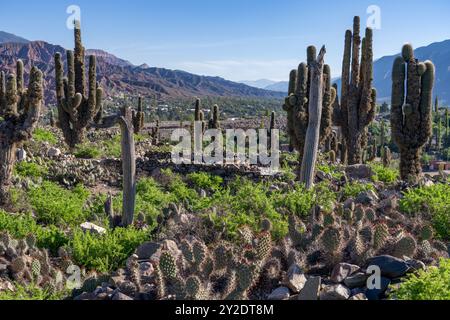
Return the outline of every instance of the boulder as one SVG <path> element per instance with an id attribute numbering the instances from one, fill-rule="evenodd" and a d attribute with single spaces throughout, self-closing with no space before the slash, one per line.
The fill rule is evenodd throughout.
<path id="1" fill-rule="evenodd" d="M 374 289 L 367 288 L 366 293 L 365 293 L 368 300 L 379 300 L 381 299 L 388 288 L 391 282 L 391 280 L 385 277 L 381 277 L 380 284 L 381 284 L 380 288 L 372 288 Z"/>
<path id="2" fill-rule="evenodd" d="M 351 290 L 346 287 L 340 284 L 336 285 L 331 285 L 325 286 L 321 292 L 320 293 L 320 300 L 348 300 L 351 295 Z"/>
<path id="3" fill-rule="evenodd" d="M 93 223 L 89 222 L 85 222 L 81 224 L 80 227 L 84 232 L 90 232 L 90 233 L 99 235 L 104 234 L 106 233 L 106 229 L 102 227 L 98 226 Z"/>
<path id="4" fill-rule="evenodd" d="M 308 279 L 303 288 L 300 292 L 298 296 L 298 300 L 317 300 L 319 295 L 322 280 L 320 276 L 316 277 L 312 277 Z"/>
<path id="5" fill-rule="evenodd" d="M 349 276 L 353 274 L 359 270 L 360 268 L 359 266 L 346 263 L 340 263 L 334 267 L 331 274 L 331 281 L 335 282 L 336 283 L 340 283 L 346 279 Z"/>
<path id="6" fill-rule="evenodd" d="M 285 287 L 280 287 L 276 289 L 268 296 L 268 300 L 285 300 L 289 299 L 290 295 L 290 293 L 289 288 Z"/>
<path id="7" fill-rule="evenodd" d="M 375 174 L 369 165 L 361 164 L 357 164 L 355 165 L 351 165 L 346 167 L 345 171 L 348 177 L 352 179 L 369 179 Z"/>
<path id="8" fill-rule="evenodd" d="M 368 259 L 367 264 L 369 266 L 378 266 L 381 271 L 381 275 L 388 278 L 396 278 L 404 276 L 410 268 L 404 260 L 387 255 L 381 255 L 383 256 L 378 256 Z"/>
<path id="9" fill-rule="evenodd" d="M 291 291 L 295 293 L 299 293 L 304 287 L 307 280 L 301 269 L 298 265 L 294 264 L 289 269 L 283 282 L 284 285 L 288 287 Z"/>
<path id="10" fill-rule="evenodd" d="M 59 157 L 61 154 L 61 150 L 57 148 L 51 147 L 47 152 L 47 156 L 50 158 Z"/>
<path id="11" fill-rule="evenodd" d="M 136 249 L 136 254 L 140 260 L 150 259 L 161 247 L 161 244 L 154 242 L 153 242 L 148 241 L 143 243 Z"/>
<path id="12" fill-rule="evenodd" d="M 363 293 L 360 293 L 355 295 L 348 299 L 350 300 L 363 301 L 368 300 L 367 296 Z"/>
<path id="13" fill-rule="evenodd" d="M 16 155 L 16 159 L 18 162 L 22 162 L 22 161 L 26 160 L 27 156 L 27 154 L 25 150 L 20 148 L 18 150 L 17 148 Z"/>
<path id="14" fill-rule="evenodd" d="M 369 190 L 367 191 L 362 192 L 357 196 L 356 201 L 356 202 L 361 204 L 368 205 L 372 205 L 376 204 L 379 200 L 379 198 L 376 193 L 372 190 Z"/>
<path id="15" fill-rule="evenodd" d="M 365 286 L 369 275 L 368 275 L 364 273 L 360 272 L 348 277 L 344 280 L 344 284 L 349 288 L 351 289 Z"/>
<path id="16" fill-rule="evenodd" d="M 116 292 L 112 297 L 112 300 L 125 300 L 123 301 L 127 300 L 130 301 L 128 300 L 133 300 L 132 298 L 120 292 Z"/>

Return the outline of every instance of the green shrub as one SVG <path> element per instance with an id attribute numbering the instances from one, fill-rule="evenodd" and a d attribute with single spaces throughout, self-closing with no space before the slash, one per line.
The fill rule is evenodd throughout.
<path id="1" fill-rule="evenodd" d="M 22 161 L 18 163 L 17 163 L 14 168 L 15 174 L 21 177 L 25 177 L 36 178 L 42 177 L 48 174 L 48 170 L 46 168 L 35 163 Z"/>
<path id="2" fill-rule="evenodd" d="M 333 165 L 318 165 L 317 169 L 325 173 L 326 174 L 330 174 L 333 178 L 334 179 L 338 180 L 342 178 L 343 174 L 343 172 L 339 170 L 337 166 Z"/>
<path id="3" fill-rule="evenodd" d="M 0 301 L 5 301 L 9 300 L 16 301 L 26 301 L 35 300 L 40 301 L 57 300 L 61 300 L 68 295 L 64 292 L 53 293 L 46 289 L 41 288 L 35 284 L 23 285 L 18 283 L 14 283 L 15 291 L 3 290 L 5 291 L 0 291 Z"/>
<path id="4" fill-rule="evenodd" d="M 147 217 L 147 221 L 152 222 L 152 226 L 156 226 L 155 222 L 157 217 L 161 212 L 172 200 L 170 194 L 166 193 L 156 182 L 153 178 L 144 178 L 139 180 L 137 184 L 136 203 L 136 213 L 143 212 Z"/>
<path id="5" fill-rule="evenodd" d="M 394 290 L 390 297 L 400 300 L 450 300 L 450 259 L 441 259 L 439 267 L 430 267 L 427 271 L 421 270 L 416 274 L 410 275 L 405 282 L 402 283 L 398 289 Z"/>
<path id="6" fill-rule="evenodd" d="M 369 183 L 353 182 L 347 184 L 342 188 L 344 200 L 349 198 L 356 197 L 361 193 L 367 191 L 371 190 L 374 191 L 375 189 L 373 185 Z"/>
<path id="7" fill-rule="evenodd" d="M 223 179 L 219 176 L 217 176 L 202 172 L 198 172 L 196 173 L 192 173 L 187 176 L 188 179 L 195 187 L 200 188 L 206 190 L 211 190 L 215 191 L 220 189 L 222 184 L 223 184 Z"/>
<path id="8" fill-rule="evenodd" d="M 117 269 L 123 266 L 128 257 L 133 253 L 137 246 L 148 239 L 148 232 L 141 230 L 137 230 L 131 227 L 127 228 L 117 228 L 113 230 L 107 230 L 106 234 L 102 235 L 96 235 L 89 233 L 84 233 L 81 229 L 76 229 L 73 234 L 73 238 L 69 241 L 69 246 L 72 250 L 74 260 L 76 263 L 86 267 L 91 270 L 95 270 L 99 272 L 109 272 Z"/>
<path id="9" fill-rule="evenodd" d="M 34 234 L 37 239 L 37 246 L 40 248 L 45 248 L 49 249 L 56 254 L 58 248 L 65 245 L 68 241 L 67 237 L 65 236 L 63 232 L 53 225 L 45 227 L 37 224 L 34 218 L 30 215 L 12 215 L 0 210 L 0 231 L 6 231 L 14 237 L 12 238 L 23 239 L 29 234 Z"/>
<path id="10" fill-rule="evenodd" d="M 404 196 L 399 203 L 399 207 L 402 212 L 409 214 L 416 214 L 421 213 L 430 214 L 435 229 L 440 237 L 446 240 L 450 239 L 450 185 L 444 184 L 436 184 L 432 186 L 416 188 L 407 190 L 404 194 Z"/>
<path id="11" fill-rule="evenodd" d="M 386 183 L 392 183 L 396 182 L 399 178 L 399 170 L 390 168 L 386 168 L 382 165 L 377 163 L 373 163 L 372 162 L 371 167 L 375 174 L 372 178 L 373 181 L 376 182 L 380 181 Z"/>
<path id="12" fill-rule="evenodd" d="M 51 131 L 41 128 L 36 128 L 33 133 L 33 140 L 37 142 L 47 142 L 53 145 L 55 145 L 58 141 L 57 137 Z"/>
<path id="13" fill-rule="evenodd" d="M 74 153 L 74 154 L 76 158 L 89 159 L 95 159 L 99 158 L 102 154 L 99 148 L 99 147 L 94 144 L 84 144 L 77 146 L 77 147 Z"/>
<path id="14" fill-rule="evenodd" d="M 31 189 L 28 193 L 31 205 L 35 211 L 38 221 L 46 224 L 65 225 L 76 225 L 85 221 L 90 214 L 84 210 L 84 206 L 90 194 L 89 191 L 80 185 L 76 186 L 73 190 L 68 190 L 61 187 L 55 183 L 46 181 L 40 186 Z"/>

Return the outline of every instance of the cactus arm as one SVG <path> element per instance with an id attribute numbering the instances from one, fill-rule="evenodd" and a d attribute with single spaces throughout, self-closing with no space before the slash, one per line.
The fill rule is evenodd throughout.
<path id="1" fill-rule="evenodd" d="M 17 88 L 18 94 L 22 94 L 24 91 L 24 66 L 23 61 L 19 59 L 16 64 L 16 70 L 17 84 Z"/>
<path id="2" fill-rule="evenodd" d="M 297 76 L 297 72 L 296 70 L 292 70 L 290 73 L 289 80 L 288 97 L 289 96 L 294 93 L 295 93 L 295 89 Z"/>
<path id="3" fill-rule="evenodd" d="M 75 44 L 74 59 L 74 67 L 76 83 L 75 84 L 75 90 L 84 96 L 86 92 L 85 83 L 85 67 L 84 69 L 85 61 L 85 55 L 84 48 L 82 44 L 81 34 L 81 30 L 78 26 L 77 23 L 74 29 Z"/>
<path id="4" fill-rule="evenodd" d="M 435 69 L 434 64 L 430 61 L 425 61 L 426 70 L 422 77 L 421 82 L 422 88 L 421 92 L 420 105 L 420 109 L 419 109 L 421 121 L 421 129 L 419 132 L 419 142 L 422 146 L 426 144 L 429 138 L 432 134 L 432 112 L 431 108 L 432 102 L 432 93 L 434 84 L 435 74 Z"/>
<path id="5" fill-rule="evenodd" d="M 395 61 L 393 66 L 392 77 L 392 83 L 391 116 L 391 121 L 392 135 L 395 141 L 401 145 L 405 144 L 404 143 L 403 124 L 403 107 L 405 99 L 405 83 L 406 75 L 405 71 L 406 63 L 402 57 L 398 57 Z"/>
<path id="6" fill-rule="evenodd" d="M 96 59 L 93 55 L 89 57 L 89 83 L 88 102 L 88 107 L 84 111 L 85 113 L 82 118 L 80 122 L 81 125 L 84 126 L 94 117 L 97 109 L 97 103 L 96 98 L 97 92 L 96 69 Z"/>
<path id="7" fill-rule="evenodd" d="M 68 75 L 68 83 L 67 98 L 73 99 L 76 93 L 75 84 L 75 66 L 74 55 L 73 51 L 69 50 L 68 50 L 66 54 L 67 55 Z"/>
<path id="8" fill-rule="evenodd" d="M 13 115 L 17 113 L 17 104 L 18 100 L 17 91 L 17 83 L 15 75 L 9 75 L 6 82 L 6 105 L 5 114 L 8 114 Z"/>

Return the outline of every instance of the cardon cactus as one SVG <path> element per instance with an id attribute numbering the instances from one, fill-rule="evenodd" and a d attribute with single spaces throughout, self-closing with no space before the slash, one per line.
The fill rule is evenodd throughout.
<path id="1" fill-rule="evenodd" d="M 82 44 L 81 37 L 81 31 L 79 27 L 79 23 L 75 23 L 76 27 L 74 28 L 75 40 L 75 51 L 67 51 L 67 58 L 68 76 L 64 79 L 64 66 L 60 52 L 55 54 L 55 67 L 56 91 L 58 111 L 59 125 L 63 133 L 66 142 L 70 148 L 74 148 L 78 144 L 83 142 L 86 129 L 101 110 L 103 91 L 99 86 L 96 80 L 96 56 L 89 56 L 89 73 L 88 88 L 86 88 L 85 69 L 85 49 Z"/>
<path id="2" fill-rule="evenodd" d="M 432 92 L 434 84 L 435 72 L 435 67 L 431 61 L 419 62 L 415 59 L 413 48 L 408 44 L 403 47 L 402 55 L 395 60 L 392 73 L 392 97 L 391 118 L 392 136 L 394 141 L 400 149 L 400 172 L 402 180 L 416 182 L 422 173 L 420 159 L 423 146 L 427 143 L 432 134 Z"/>
<path id="3" fill-rule="evenodd" d="M 138 97 L 138 106 L 137 111 L 133 110 L 132 115 L 132 120 L 135 134 L 138 134 L 143 130 L 145 117 L 143 109 L 143 104 L 142 97 Z"/>
<path id="4" fill-rule="evenodd" d="M 214 105 L 213 109 L 212 116 L 209 122 L 209 129 L 220 129 L 219 113 L 219 109 L 218 105 Z"/>
<path id="5" fill-rule="evenodd" d="M 23 78 L 24 68 L 22 60 L 17 60 L 17 75 L 12 74 L 5 78 L 3 71 L 0 76 L 0 111 L 4 120 L 0 122 L 0 205 L 5 204 L 8 200 L 9 190 L 11 183 L 13 168 L 16 158 L 17 145 L 30 139 L 39 119 L 43 100 L 43 77 L 41 72 L 35 66 L 31 69 L 28 89 L 25 88 Z"/>
<path id="6" fill-rule="evenodd" d="M 303 154 L 305 142 L 309 121 L 309 107 L 311 76 L 310 70 L 316 59 L 316 49 L 313 45 L 307 48 L 307 63 L 301 63 L 297 70 L 292 70 L 290 74 L 289 87 L 289 95 L 285 100 L 283 108 L 287 113 L 287 129 L 291 144 L 299 153 L 301 158 Z M 336 95 L 335 89 L 331 87 L 331 73 L 329 65 L 323 66 L 323 77 L 324 89 L 322 95 L 322 109 L 320 121 L 320 144 L 323 145 L 332 131 L 332 108 Z"/>
<path id="7" fill-rule="evenodd" d="M 373 76 L 373 34 L 372 29 L 366 27 L 365 36 L 361 42 L 360 31 L 360 18 L 355 16 L 353 26 L 353 33 L 350 29 L 346 31 L 342 75 L 341 101 L 335 105 L 334 116 L 335 123 L 341 127 L 342 133 L 345 139 L 346 154 L 342 158 L 346 157 L 350 165 L 363 163 L 363 151 L 367 145 L 367 139 L 368 127 L 375 117 L 376 107 L 376 90 L 372 88 Z"/>

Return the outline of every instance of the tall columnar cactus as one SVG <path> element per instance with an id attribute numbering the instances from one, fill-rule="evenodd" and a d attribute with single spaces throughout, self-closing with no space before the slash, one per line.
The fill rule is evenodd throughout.
<path id="1" fill-rule="evenodd" d="M 75 146 L 83 141 L 86 128 L 101 110 L 103 91 L 96 81 L 96 56 L 89 56 L 89 71 L 88 90 L 86 90 L 85 67 L 85 50 L 82 44 L 81 37 L 81 31 L 78 23 L 74 29 L 75 41 L 75 51 L 67 50 L 67 61 L 68 73 L 67 78 L 64 78 L 64 66 L 60 52 L 55 54 L 56 91 L 58 110 L 59 124 L 64 136 L 66 142 L 70 148 L 74 148 Z"/>
<path id="2" fill-rule="evenodd" d="M 138 106 L 137 111 L 133 110 L 132 116 L 132 120 L 134 128 L 134 132 L 135 134 L 139 134 L 144 127 L 144 119 L 143 104 L 142 97 L 139 97 L 138 100 Z"/>
<path id="3" fill-rule="evenodd" d="M 8 199 L 8 191 L 11 183 L 13 168 L 16 158 L 17 145 L 31 138 L 33 132 L 39 120 L 43 99 L 43 77 L 41 72 L 35 66 L 31 69 L 28 89 L 24 88 L 23 74 L 24 70 L 22 60 L 17 60 L 17 75 L 10 74 L 6 80 L 4 72 L 1 76 L 0 89 L 0 108 L 3 112 L 4 121 L 0 121 L 0 204 L 6 203 Z"/>
<path id="4" fill-rule="evenodd" d="M 317 159 L 317 154 L 320 141 L 320 137 L 321 129 L 325 129 L 321 125 L 323 103 L 323 99 L 327 99 L 326 105 L 330 106 L 331 92 L 330 94 L 329 68 L 324 67 L 324 58 L 326 51 L 323 46 L 317 58 L 309 62 L 310 81 L 309 83 L 310 89 L 309 89 L 308 118 L 308 124 L 305 139 L 303 156 L 300 173 L 300 182 L 305 184 L 306 188 L 309 189 L 313 186 L 315 173 L 315 166 Z M 324 77 L 324 69 L 327 69 L 328 75 Z M 324 89 L 324 78 L 326 79 L 325 90 Z M 324 91 L 326 96 L 322 96 Z"/>
<path id="5" fill-rule="evenodd" d="M 365 36 L 361 42 L 360 31 L 360 17 L 354 17 L 353 31 L 347 30 L 345 37 L 345 46 L 342 73 L 342 77 L 341 100 L 339 106 L 335 108 L 334 116 L 336 124 L 342 128 L 342 132 L 345 138 L 347 151 L 348 163 L 352 165 L 362 163 L 363 157 L 363 151 L 367 143 L 367 139 L 368 125 L 374 120 L 376 109 L 376 90 L 372 88 L 373 76 L 373 34 L 372 29 L 366 27 Z"/>
<path id="6" fill-rule="evenodd" d="M 289 87 L 289 95 L 285 100 L 283 108 L 287 113 L 287 129 L 291 144 L 299 153 L 301 158 L 303 154 L 306 136 L 309 120 L 309 102 L 310 96 L 311 74 L 310 70 L 316 59 L 316 49 L 313 45 L 307 48 L 307 63 L 301 63 L 297 70 L 292 70 L 290 74 Z M 331 74 L 329 65 L 323 66 L 323 77 L 324 89 L 321 93 L 321 107 L 322 111 L 319 119 L 320 131 L 319 143 L 323 145 L 328 137 L 331 133 L 332 119 L 332 107 L 334 103 L 336 95 L 336 91 L 331 85 Z"/>
<path id="7" fill-rule="evenodd" d="M 396 59 L 393 66 L 393 75 L 391 118 L 392 135 L 393 139 L 400 149 L 400 168 L 401 178 L 406 181 L 411 179 L 417 180 L 421 173 L 421 168 L 420 157 L 423 147 L 432 135 L 432 92 L 434 84 L 435 68 L 431 61 L 419 62 L 414 58 L 414 52 L 412 46 L 408 44 L 403 47 L 402 55 Z"/>
<path id="8" fill-rule="evenodd" d="M 270 121 L 270 130 L 272 130 L 276 129 L 276 115 L 274 111 L 271 112 Z"/>
<path id="9" fill-rule="evenodd" d="M 218 105 L 214 105 L 212 115 L 212 117 L 209 122 L 209 128 L 212 129 L 220 129 L 219 113 L 219 109 Z"/>
<path id="10" fill-rule="evenodd" d="M 197 97 L 195 104 L 195 109 L 194 120 L 196 121 L 200 121 L 201 105 L 201 100 L 198 98 Z"/>

